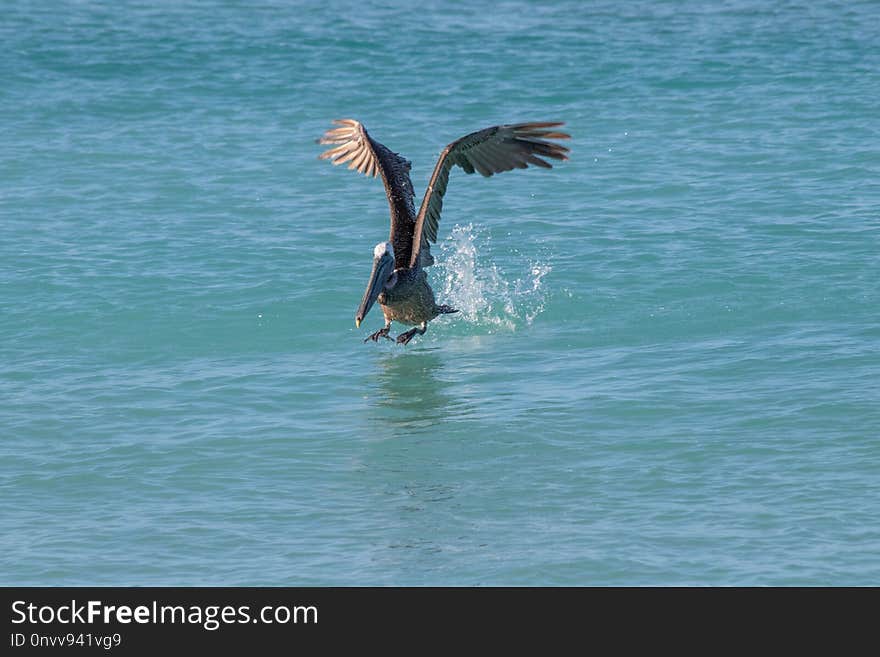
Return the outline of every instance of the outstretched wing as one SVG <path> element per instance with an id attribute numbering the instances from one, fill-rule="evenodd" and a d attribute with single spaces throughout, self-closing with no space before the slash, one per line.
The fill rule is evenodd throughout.
<path id="1" fill-rule="evenodd" d="M 428 242 L 436 242 L 439 219 L 451 169 L 455 165 L 459 166 L 470 175 L 476 171 L 486 177 L 516 168 L 526 169 L 529 164 L 545 168 L 553 168 L 543 157 L 566 161 L 569 149 L 548 140 L 553 139 L 567 139 L 571 136 L 553 129 L 564 124 L 560 122 L 533 122 L 490 127 L 467 135 L 451 143 L 443 150 L 435 167 L 415 222 L 412 257 L 408 266 L 413 267 L 421 260 L 422 267 L 433 263 Z"/>
<path id="2" fill-rule="evenodd" d="M 409 161 L 371 138 L 361 123 L 352 119 L 333 120 L 339 127 L 328 130 L 317 143 L 335 145 L 320 155 L 320 159 L 330 159 L 335 166 L 349 161 L 349 168 L 372 177 L 381 176 L 384 184 L 390 208 L 391 222 L 390 238 L 395 252 L 395 267 L 407 267 L 411 257 L 415 212 L 413 202 L 414 193 L 409 174 L 411 165 Z"/>

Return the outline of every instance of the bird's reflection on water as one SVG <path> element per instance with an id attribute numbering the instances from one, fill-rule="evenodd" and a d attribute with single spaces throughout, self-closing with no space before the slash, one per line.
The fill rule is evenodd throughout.
<path id="1" fill-rule="evenodd" d="M 444 374 L 445 365 L 441 356 L 426 350 L 409 350 L 405 352 L 389 352 L 380 354 L 370 387 L 375 392 L 369 399 L 375 420 L 390 430 L 390 437 L 409 435 L 440 425 L 454 415 L 460 405 L 451 391 L 452 384 Z"/>
<path id="2" fill-rule="evenodd" d="M 370 564 L 396 570 L 426 572 L 433 568 L 449 546 L 448 541 L 436 541 L 437 524 L 456 523 L 455 512 L 459 505 L 460 476 L 449 451 L 456 443 L 454 425 L 465 405 L 456 392 L 457 376 L 447 367 L 452 357 L 446 349 L 422 349 L 392 350 L 376 354 L 369 382 L 368 410 L 371 433 L 375 440 L 363 456 L 365 492 L 373 500 L 369 508 L 382 519 L 383 540 L 370 551 Z"/>

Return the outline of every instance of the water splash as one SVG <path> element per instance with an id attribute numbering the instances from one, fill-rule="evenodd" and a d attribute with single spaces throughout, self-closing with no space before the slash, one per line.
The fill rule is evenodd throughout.
<path id="1" fill-rule="evenodd" d="M 518 327 L 531 324 L 544 309 L 547 293 L 543 283 L 544 277 L 552 271 L 549 265 L 533 261 L 523 264 L 527 269 L 520 277 L 512 277 L 502 270 L 495 264 L 484 264 L 485 257 L 478 258 L 478 250 L 486 253 L 489 237 L 474 229 L 472 224 L 454 227 L 449 238 L 439 244 L 440 250 L 437 268 L 442 278 L 438 303 L 446 303 L 460 310 L 459 314 L 449 316 L 474 325 L 513 331 Z"/>

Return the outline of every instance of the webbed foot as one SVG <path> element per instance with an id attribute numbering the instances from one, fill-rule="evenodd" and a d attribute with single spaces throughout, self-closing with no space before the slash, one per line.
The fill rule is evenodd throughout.
<path id="1" fill-rule="evenodd" d="M 417 333 L 417 329 L 412 329 L 397 336 L 396 341 L 398 344 L 402 344 L 404 345 L 408 344 L 411 340 Z"/>
<path id="2" fill-rule="evenodd" d="M 415 335 L 423 335 L 426 331 L 426 325 L 424 322 L 420 327 L 416 327 L 397 336 L 396 343 L 405 345 L 409 343 Z"/>
<path id="3" fill-rule="evenodd" d="M 386 326 L 367 337 L 364 341 L 365 343 L 371 340 L 378 343 L 378 338 L 383 337 L 390 340 L 393 339 L 389 337 L 390 327 Z"/>

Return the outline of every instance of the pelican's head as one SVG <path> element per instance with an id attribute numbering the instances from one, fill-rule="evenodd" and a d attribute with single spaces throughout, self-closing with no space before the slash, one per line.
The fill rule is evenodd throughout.
<path id="1" fill-rule="evenodd" d="M 393 248 L 390 242 L 381 242 L 375 246 L 373 265 L 369 281 L 362 300 L 355 317 L 356 326 L 359 327 L 361 323 L 380 294 L 383 290 L 393 288 L 397 282 L 397 275 L 394 269 L 395 258 Z"/>

